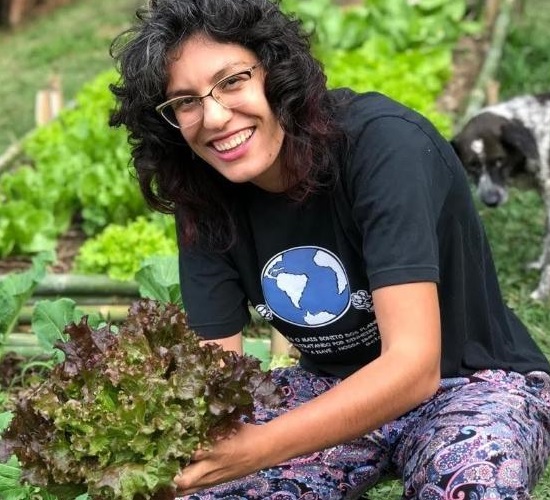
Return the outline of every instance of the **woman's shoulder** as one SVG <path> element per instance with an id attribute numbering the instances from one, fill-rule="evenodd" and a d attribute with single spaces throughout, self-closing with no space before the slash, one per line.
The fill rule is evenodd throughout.
<path id="1" fill-rule="evenodd" d="M 347 88 L 339 88 L 331 91 L 330 95 L 336 111 L 336 115 L 344 128 L 349 133 L 360 133 L 368 126 L 383 118 L 399 127 L 403 126 L 409 123 L 431 131 L 433 127 L 424 116 L 405 105 L 379 92 L 373 91 L 359 93 Z"/>
<path id="2" fill-rule="evenodd" d="M 413 111 L 410 108 L 386 95 L 376 91 L 369 91 L 360 93 L 348 88 L 338 88 L 330 91 L 330 95 L 339 116 L 344 120 L 356 121 L 361 122 L 368 121 L 383 116 L 392 116 L 401 117 Z"/>
<path id="3" fill-rule="evenodd" d="M 412 148 L 425 149 L 433 146 L 443 154 L 447 161 L 452 161 L 452 149 L 447 141 L 426 117 L 407 106 L 381 93 L 372 91 L 363 93 L 358 93 L 348 89 L 336 89 L 331 91 L 331 96 L 341 128 L 347 138 L 347 148 L 355 149 L 360 146 L 364 149 L 383 146 L 387 148 Z"/>

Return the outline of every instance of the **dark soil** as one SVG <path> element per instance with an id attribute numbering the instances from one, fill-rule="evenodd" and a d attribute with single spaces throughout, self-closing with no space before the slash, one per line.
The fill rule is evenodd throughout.
<path id="1" fill-rule="evenodd" d="M 60 237 L 57 243 L 56 250 L 57 259 L 50 268 L 50 272 L 55 273 L 69 273 L 72 269 L 74 259 L 80 247 L 85 240 L 86 236 L 78 223 L 74 223 L 67 232 Z M 0 260 L 0 275 L 6 274 L 12 272 L 22 271 L 29 268 L 31 263 L 31 257 L 25 256 L 10 256 Z"/>

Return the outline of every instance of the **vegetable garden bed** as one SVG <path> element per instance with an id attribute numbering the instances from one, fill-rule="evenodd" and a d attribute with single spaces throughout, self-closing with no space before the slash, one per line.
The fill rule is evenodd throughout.
<path id="1" fill-rule="evenodd" d="M 87 314 L 116 322 L 123 321 L 129 304 L 141 296 L 152 296 L 167 303 L 177 300 L 177 274 L 173 272 L 175 248 L 173 227 L 167 217 L 150 217 L 144 207 L 136 185 L 127 169 L 128 149 L 124 132 L 107 129 L 107 115 L 112 102 L 106 87 L 115 75 L 111 72 L 99 76 L 83 89 L 74 108 L 66 111 L 52 124 L 32 132 L 0 174 L 0 276 L 0 330 L 3 352 L 13 351 L 27 355 L 51 355 L 44 345 L 61 336 L 59 326 Z M 454 124 L 481 104 L 495 70 L 514 1 L 508 0 L 484 3 L 492 12 L 479 10 L 482 2 L 435 0 L 427 2 L 369 0 L 364 6 L 348 0 L 337 6 L 329 0 L 284 0 L 283 4 L 317 29 L 315 51 L 325 65 L 331 86 L 350 86 L 360 91 L 372 89 L 380 90 L 428 115 L 446 136 L 451 136 Z M 260 358 L 265 369 L 272 358 L 267 328 L 257 320 L 257 331 L 246 339 L 246 351 Z M 155 275 L 148 274 L 159 263 L 142 264 L 139 256 L 171 256 L 171 273 L 158 268 Z M 14 365 L 27 366 L 28 373 L 34 373 L 31 365 L 25 365 L 27 358 L 6 357 L 2 369 L 14 371 Z M 48 323 L 57 325 L 52 334 L 43 326 Z M 39 252 L 44 259 L 41 263 L 31 257 Z M 377 35 L 371 36 L 363 32 L 374 27 Z M 53 301 L 58 310 L 42 308 L 41 303 L 51 307 Z M 82 275 L 84 271 L 92 273 L 88 278 Z M 9 319 L 4 311 L 13 312 Z"/>

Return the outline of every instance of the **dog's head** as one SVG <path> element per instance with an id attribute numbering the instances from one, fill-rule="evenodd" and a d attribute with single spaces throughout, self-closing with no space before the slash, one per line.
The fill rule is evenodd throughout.
<path id="1" fill-rule="evenodd" d="M 487 110 L 471 118 L 461 131 L 452 139 L 451 143 L 476 186 L 481 201 L 488 206 L 495 207 L 504 203 L 508 197 L 507 185 L 510 178 L 521 173 L 535 173 L 538 167 L 538 154 L 536 142 L 532 132 L 528 129 L 518 119 L 510 119 Z"/>

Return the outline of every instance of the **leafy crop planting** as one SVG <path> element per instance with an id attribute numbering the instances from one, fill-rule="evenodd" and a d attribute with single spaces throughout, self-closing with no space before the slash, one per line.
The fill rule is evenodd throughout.
<path id="1" fill-rule="evenodd" d="M 75 213 L 82 217 L 82 227 L 88 235 L 95 234 L 109 223 L 124 223 L 146 213 L 145 204 L 134 179 L 128 170 L 129 150 L 126 132 L 108 127 L 109 110 L 114 106 L 114 99 L 108 87 L 117 77 L 114 69 L 99 75 L 77 94 L 75 107 L 64 109 L 57 119 L 33 131 L 23 144 L 24 152 L 23 165 L 13 171 L 3 173 L 0 185 L 0 257 L 19 254 L 26 254 L 55 249 L 57 237 L 67 230 Z"/>
<path id="2" fill-rule="evenodd" d="M 75 261 L 74 272 L 88 274 L 106 273 L 111 279 L 124 281 L 132 279 L 141 266 L 143 260 L 151 256 L 168 256 L 177 254 L 175 227 L 173 219 L 165 215 L 156 214 L 149 217 L 141 216 L 125 225 L 111 224 L 95 237 L 87 239 L 80 248 Z"/>
<path id="3" fill-rule="evenodd" d="M 53 253 L 45 252 L 34 256 L 31 268 L 23 272 L 5 275 L 0 277 L 0 354 L 4 351 L 3 347 L 8 340 L 9 336 L 17 322 L 18 317 L 21 310 L 26 301 L 31 297 L 37 285 L 43 278 L 46 272 L 46 266 L 55 259 Z"/>
<path id="4" fill-rule="evenodd" d="M 85 317 L 78 324 L 72 323 L 64 329 L 70 340 L 58 344 L 65 358 L 35 392 L 18 402 L 11 425 L 3 435 L 2 453 L 4 460 L 14 453 L 22 464 L 23 479 L 61 498 L 73 498 L 86 492 L 91 498 L 128 500 L 162 494 L 164 498 L 173 498 L 172 480 L 180 468 L 189 462 L 191 454 L 199 446 L 207 446 L 215 438 L 226 436 L 243 417 L 251 418 L 254 398 L 273 405 L 278 403 L 278 392 L 268 373 L 261 371 L 259 361 L 254 358 L 224 351 L 218 346 L 200 346 L 199 339 L 187 325 L 185 314 L 175 305 L 144 299 L 132 304 L 126 319 L 115 334 L 108 325 L 97 329 L 90 328 Z"/>

